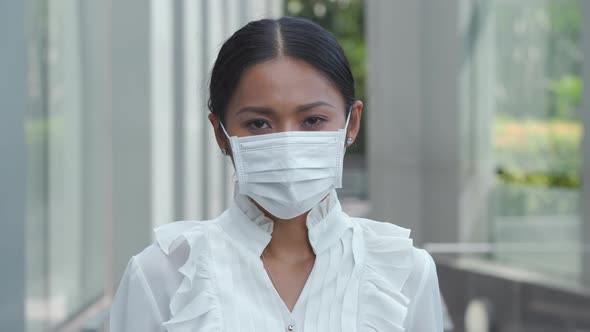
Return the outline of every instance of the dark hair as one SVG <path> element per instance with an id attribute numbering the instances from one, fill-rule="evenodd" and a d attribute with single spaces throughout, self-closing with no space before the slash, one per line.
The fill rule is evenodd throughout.
<path id="1" fill-rule="evenodd" d="M 209 110 L 213 113 L 223 122 L 227 105 L 236 88 L 240 78 L 244 71 L 253 65 L 276 58 L 283 55 L 302 60 L 311 65 L 329 80 L 339 91 L 343 97 L 347 111 L 355 100 L 354 79 L 351 72 L 349 63 L 342 48 L 332 34 L 319 25 L 306 19 L 290 17 L 283 17 L 277 20 L 265 19 L 250 22 L 234 33 L 222 46 L 212 70 L 210 85 L 210 97 L 208 103 Z"/>

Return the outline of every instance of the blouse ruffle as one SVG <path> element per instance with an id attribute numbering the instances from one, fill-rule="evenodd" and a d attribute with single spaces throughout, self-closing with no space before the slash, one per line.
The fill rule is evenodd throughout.
<path id="1" fill-rule="evenodd" d="M 169 256 L 180 250 L 183 244 L 188 245 L 188 257 L 185 263 L 178 270 L 184 278 L 176 292 L 172 295 L 170 306 L 171 319 L 162 324 L 170 332 L 183 332 L 194 331 L 195 326 L 199 326 L 199 331 L 221 331 L 222 321 L 220 306 L 213 284 L 213 270 L 210 264 L 209 232 L 206 228 L 211 227 L 211 222 L 206 221 L 200 222 L 185 221 L 168 224 L 155 229 L 156 240 L 162 251 Z"/>
<path id="2" fill-rule="evenodd" d="M 342 320 L 356 325 L 359 332 L 372 331 L 405 332 L 404 327 L 410 300 L 401 292 L 414 266 L 412 241 L 409 237 L 409 230 L 387 223 L 382 223 L 360 218 L 350 218 L 354 226 L 356 237 L 352 244 L 359 273 L 359 277 L 348 288 L 346 297 L 349 308 L 346 312 L 355 313 L 357 318 L 349 316 Z M 222 310 L 214 281 L 215 277 L 212 265 L 209 239 L 215 221 L 207 222 L 178 222 L 161 226 L 155 230 L 157 242 L 164 253 L 169 256 L 188 251 L 186 262 L 177 270 L 183 277 L 181 284 L 171 298 L 170 308 L 171 318 L 162 325 L 170 332 L 193 331 L 197 326 L 200 331 L 218 331 L 223 330 Z M 315 228 L 323 225 L 322 221 L 328 211 L 332 211 L 338 200 L 329 199 L 322 204 L 322 209 L 310 214 L 308 227 Z M 272 227 L 265 217 L 253 211 L 248 211 L 255 224 L 268 233 L 272 233 Z"/>
<path id="3" fill-rule="evenodd" d="M 354 218 L 360 223 L 363 230 L 366 253 L 365 269 L 360 283 L 359 296 L 359 331 L 381 331 L 400 332 L 405 331 L 404 324 L 408 311 L 409 299 L 401 292 L 413 268 L 413 242 L 409 237 L 411 231 L 389 223 L 383 223 L 361 218 Z"/>

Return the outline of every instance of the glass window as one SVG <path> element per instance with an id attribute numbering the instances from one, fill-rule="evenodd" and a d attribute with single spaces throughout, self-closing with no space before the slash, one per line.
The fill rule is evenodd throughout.
<path id="1" fill-rule="evenodd" d="M 580 185 L 582 123 L 580 104 L 582 91 L 580 36 L 580 0 L 523 1 L 495 0 L 494 4 L 496 80 L 494 93 L 495 105 L 493 140 L 494 164 L 496 179 L 492 194 L 490 240 L 508 249 L 494 255 L 496 260 L 569 280 L 577 280 L 580 275 L 581 249 Z"/>
<path id="2" fill-rule="evenodd" d="M 26 122 L 28 169 L 26 241 L 27 254 L 26 307 L 28 331 L 43 331 L 54 328 L 63 323 L 103 296 L 108 253 L 105 244 L 105 234 L 109 219 L 106 164 L 110 162 L 107 146 L 105 123 L 89 103 L 95 91 L 88 88 L 86 72 L 82 70 L 82 50 L 77 1 L 40 1 L 29 1 L 27 25 L 29 86 L 29 106 Z"/>

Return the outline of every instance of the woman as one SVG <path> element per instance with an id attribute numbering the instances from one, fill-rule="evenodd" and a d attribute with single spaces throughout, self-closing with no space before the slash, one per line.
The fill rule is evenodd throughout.
<path id="1" fill-rule="evenodd" d="M 413 248 L 408 230 L 386 223 L 350 217 L 342 211 L 334 189 L 341 186 L 343 153 L 354 141 L 359 131 L 363 104 L 354 98 L 354 82 L 346 57 L 334 37 L 320 26 L 303 19 L 284 17 L 278 20 L 262 20 L 248 23 L 224 43 L 214 66 L 210 84 L 209 118 L 221 152 L 232 160 L 237 177 L 234 204 L 217 219 L 201 222 L 177 222 L 155 229 L 157 242 L 131 259 L 114 299 L 111 312 L 111 331 L 381 331 L 414 331 L 419 332 L 442 331 L 442 319 L 436 270 L 432 258 L 424 251 Z"/>

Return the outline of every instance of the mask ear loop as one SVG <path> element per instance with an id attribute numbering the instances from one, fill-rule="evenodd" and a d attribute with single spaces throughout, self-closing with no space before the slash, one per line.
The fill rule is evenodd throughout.
<path id="1" fill-rule="evenodd" d="M 222 129 L 227 138 L 230 139 L 230 137 L 224 126 L 222 122 L 220 120 L 220 126 Z"/>
<path id="2" fill-rule="evenodd" d="M 347 117 L 344 129 L 344 137 L 345 141 L 344 146 L 345 151 L 346 149 L 351 143 L 349 145 L 348 140 L 353 140 L 350 138 L 346 138 L 348 134 L 348 127 L 352 111 L 352 104 L 350 108 L 349 108 Z"/>
<path id="3" fill-rule="evenodd" d="M 348 128 L 348 126 L 350 119 L 352 111 L 352 106 L 351 106 L 348 111 L 347 119 L 345 125 L 344 129 L 347 130 Z"/>
<path id="4" fill-rule="evenodd" d="M 231 147 L 231 139 L 222 122 L 220 120 L 220 126 L 221 128 L 228 140 L 228 144 L 229 142 Z M 225 153 L 224 154 L 225 156 Z"/>

